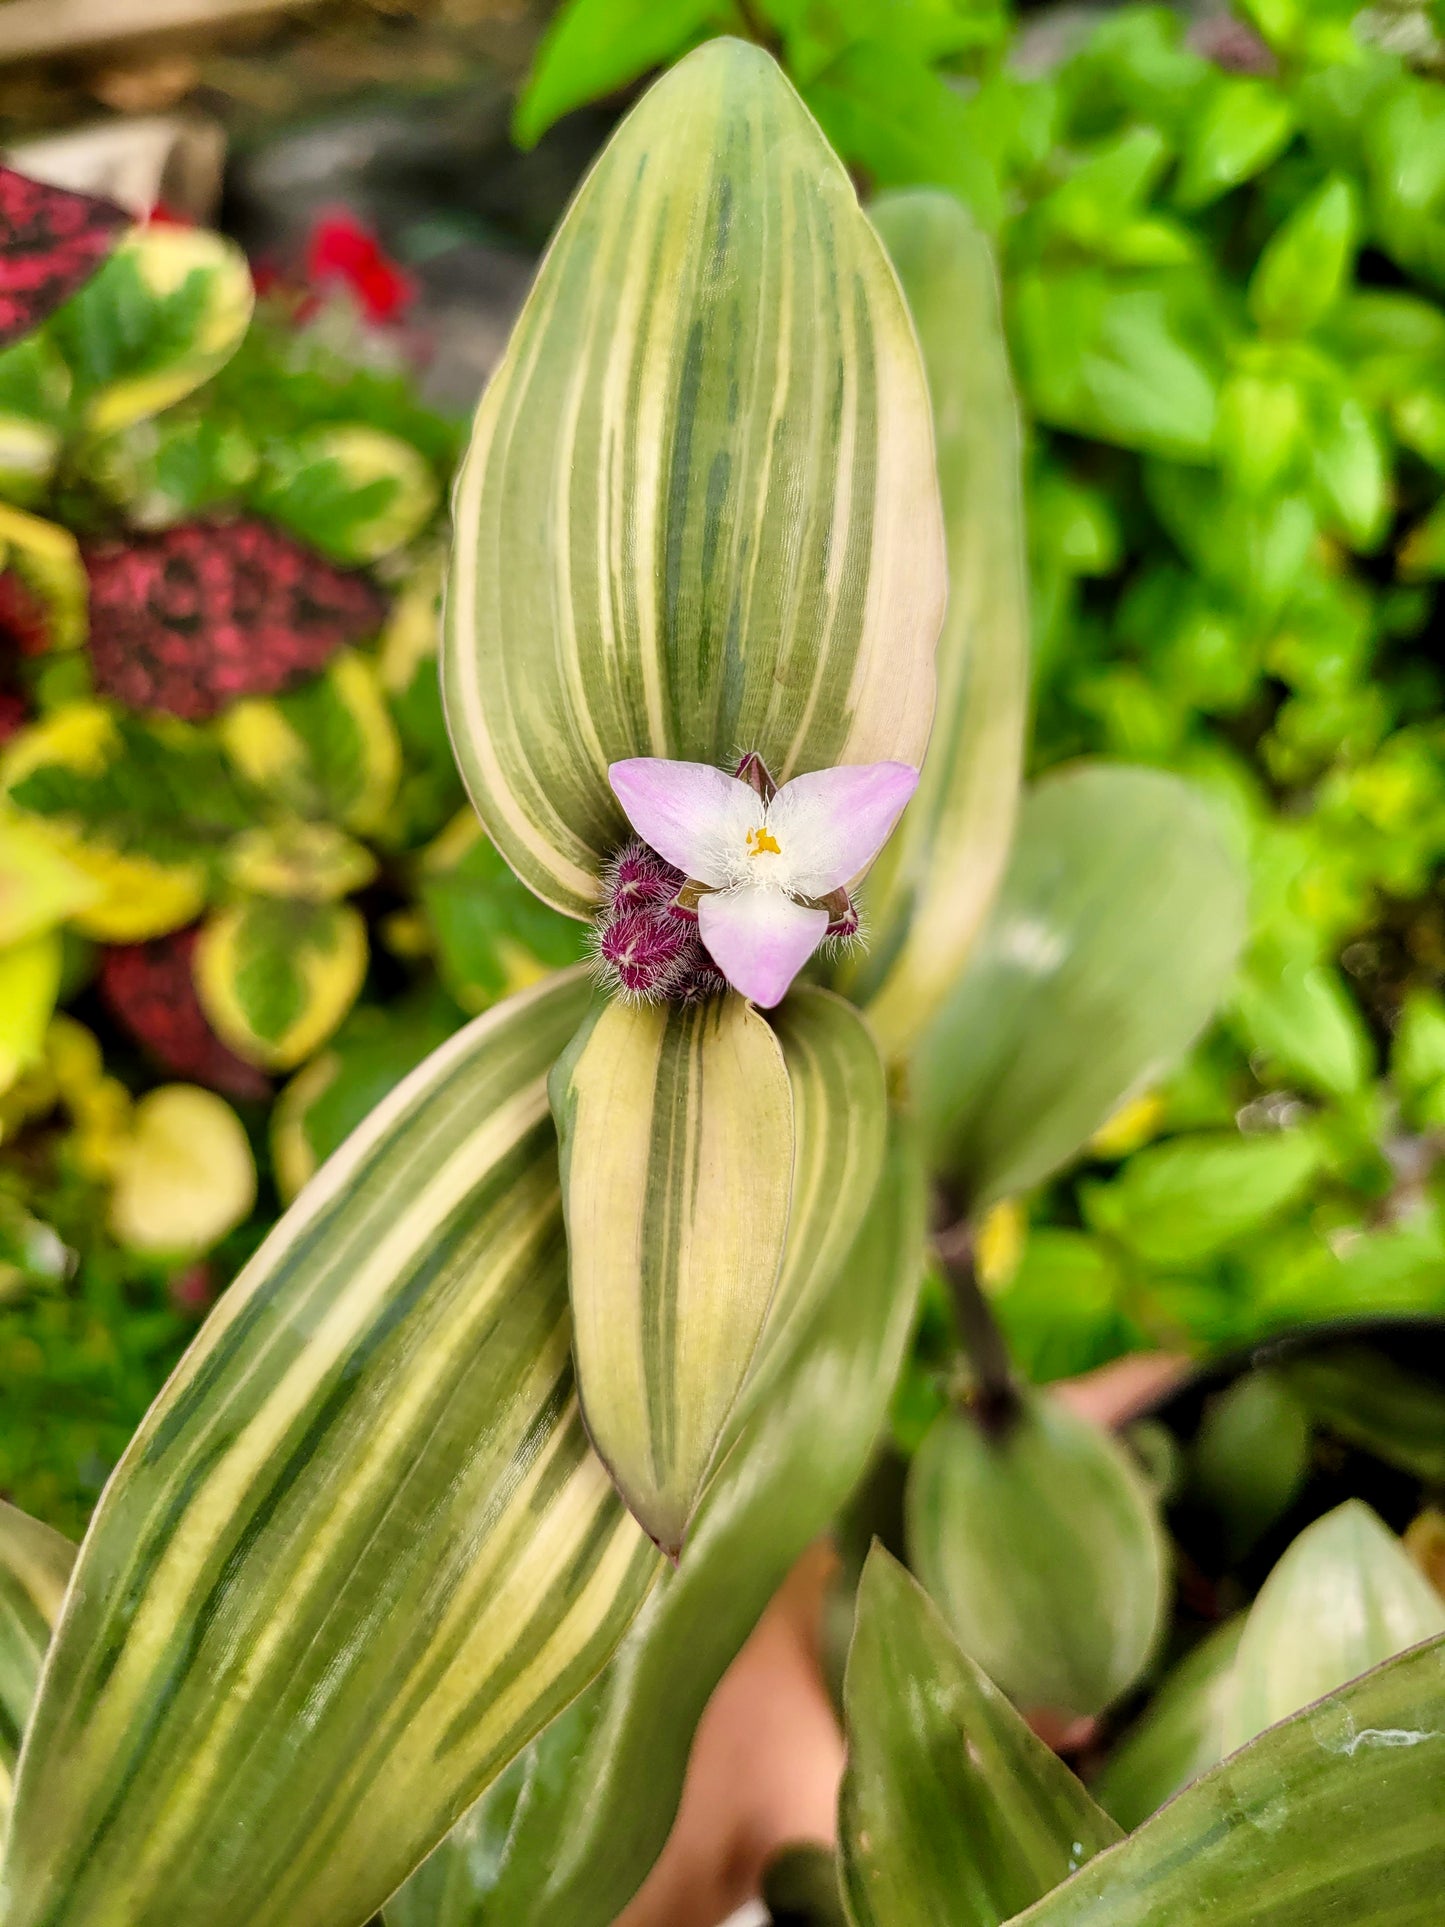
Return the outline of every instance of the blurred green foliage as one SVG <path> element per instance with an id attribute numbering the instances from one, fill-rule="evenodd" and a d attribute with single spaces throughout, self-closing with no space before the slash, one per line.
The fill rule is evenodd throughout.
<path id="1" fill-rule="evenodd" d="M 1021 1362 L 1041 1379 L 1086 1369 L 1137 1343 L 1223 1346 L 1293 1321 L 1398 1309 L 1445 1310 L 1445 1239 L 1440 1172 L 1445 1095 L 1445 764 L 1439 583 L 1445 567 L 1445 52 L 1439 8 L 1332 0 L 1255 0 L 1192 30 L 1168 7 L 1135 5 L 1046 21 L 990 0 L 772 0 L 636 9 L 611 0 L 572 0 L 559 8 L 517 112 L 521 138 L 715 32 L 749 33 L 775 50 L 864 188 L 939 185 L 960 194 L 996 241 L 1015 369 L 1029 429 L 1028 490 L 1035 626 L 1034 771 L 1092 752 L 1175 768 L 1205 785 L 1251 869 L 1251 940 L 1231 1007 L 1187 1063 L 1101 1134 L 1083 1167 L 1000 1211 L 981 1242 L 982 1266 Z M 937 1406 L 951 1345 L 946 1297 L 929 1296 L 915 1367 L 898 1394 L 898 1435 L 912 1445 Z"/>

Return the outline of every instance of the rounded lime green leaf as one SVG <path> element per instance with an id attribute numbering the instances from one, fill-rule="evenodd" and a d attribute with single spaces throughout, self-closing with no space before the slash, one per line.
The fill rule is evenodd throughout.
<path id="1" fill-rule="evenodd" d="M 931 1018 L 958 977 L 1003 875 L 1016 818 L 1028 695 L 1028 609 L 1025 570 L 1018 410 L 1000 318 L 997 270 L 988 241 L 954 196 L 923 190 L 884 196 L 870 210 L 901 279 L 920 340 L 932 398 L 947 546 L 949 601 L 937 653 L 938 707 L 918 791 L 868 880 L 864 902 L 869 945 L 847 977 L 850 994 L 863 1003 L 886 1056 L 898 1059 Z"/>
<path id="2" fill-rule="evenodd" d="M 328 1162 L 222 1299 L 138 1432 L 105 1491 L 58 1625 L 19 1772 L 5 1872 L 6 1927 L 323 1926 L 365 1922 L 503 1767 L 601 1669 L 662 1564 L 588 1448 L 573 1388 L 561 1208 L 545 1074 L 585 1010 L 587 983 L 575 972 L 482 1017 L 423 1063 Z"/>
<path id="3" fill-rule="evenodd" d="M 110 1228 L 119 1242 L 133 1251 L 179 1257 L 197 1255 L 209 1249 L 248 1216 L 256 1200 L 256 1168 L 247 1136 L 233 1109 L 215 1093 L 195 1086 L 175 1083 L 147 1093 L 135 1104 L 129 1133 L 118 1154 L 110 1205 Z"/>
<path id="4" fill-rule="evenodd" d="M 430 520 L 440 497 L 434 471 L 419 450 L 403 439 L 362 423 L 341 423 L 316 428 L 268 448 L 255 497 L 258 506 L 321 552 L 346 565 L 371 564 L 413 539 Z"/>
<path id="5" fill-rule="evenodd" d="M 934 1605 L 901 1565 L 875 1543 L 863 1571 L 844 1692 L 848 1755 L 839 1809 L 843 1882 L 854 1927 L 1000 1927 L 1121 1836 L 1069 1768 L 1034 1734 L 993 1682 L 959 1647 Z"/>
<path id="6" fill-rule="evenodd" d="M 824 766 L 894 759 L 920 764 L 933 708 L 933 651 L 943 611 L 945 564 L 927 385 L 910 321 L 893 272 L 839 161 L 773 61 L 757 48 L 724 38 L 696 50 L 653 87 L 613 136 L 562 222 L 481 408 L 457 488 L 443 658 L 448 718 L 459 763 L 486 829 L 525 882 L 554 906 L 580 917 L 596 905 L 599 871 L 627 831 L 606 776 L 613 760 L 644 754 L 730 765 L 742 749 L 759 752 L 778 781 Z"/>
<path id="7" fill-rule="evenodd" d="M 1069 1717 L 1098 1714 L 1138 1680 L 1152 1656 L 1162 1624 L 1166 1587 L 1165 1543 L 1156 1500 L 1124 1448 L 1104 1432 L 1048 1397 L 1030 1396 L 1015 1421 L 997 1437 L 989 1437 L 971 1416 L 950 1409 L 936 1420 L 912 1462 L 905 1496 L 909 1562 L 936 1601 L 965 1652 L 1020 1705 Z"/>
<path id="8" fill-rule="evenodd" d="M 131 232 L 87 285 L 55 317 L 50 328 L 71 369 L 85 427 L 98 436 L 108 434 L 169 407 L 205 382 L 231 357 L 247 330 L 254 303 L 254 290 L 244 254 L 232 241 L 198 228 L 153 224 Z"/>
<path id="9" fill-rule="evenodd" d="M 52 836 L 17 813 L 0 812 L 0 949 L 40 934 L 96 901 L 100 893 L 96 881 L 65 855 Z"/>
<path id="10" fill-rule="evenodd" d="M 1104 1808 L 1126 1831 L 1139 1825 L 1184 1786 L 1218 1763 L 1225 1753 L 1224 1725 L 1233 1690 L 1233 1663 L 1245 1622 L 1242 1614 L 1222 1623 L 1167 1675 L 1141 1716 L 1115 1745 L 1093 1789 Z"/>
<path id="11" fill-rule="evenodd" d="M 376 859 L 368 849 L 330 823 L 285 817 L 245 830 L 228 845 L 222 861 L 227 880 L 242 892 L 320 903 L 335 901 L 366 885 L 376 875 Z"/>
<path id="12" fill-rule="evenodd" d="M 1445 1868 L 1445 1733 L 1440 1716 L 1445 1697 L 1445 1640 L 1436 1639 L 1376 1669 L 1269 1730 L 1170 1801 L 1153 1818 L 1016 1919 L 1012 1927 L 1159 1927 L 1208 1922 L 1210 1927 L 1315 1927 L 1336 1921 L 1364 1927 L 1436 1927 Z"/>
<path id="13" fill-rule="evenodd" d="M 196 990 L 212 1028 L 239 1055 L 268 1069 L 286 1070 L 300 1064 L 332 1034 L 354 1003 L 365 977 L 369 952 L 365 920 L 350 904 L 251 895 L 212 914 L 202 928 L 194 959 Z"/>
<path id="14" fill-rule="evenodd" d="M 1245 881 L 1201 792 L 1172 774 L 1120 765 L 1079 764 L 1045 779 L 1026 797 L 1008 876 L 967 970 L 914 1054 L 912 1089 L 937 1158 L 972 1210 L 1033 1185 L 1070 1160 L 1129 1095 L 1153 1084 L 1186 1049 L 1227 989 L 1245 929 Z"/>
<path id="15" fill-rule="evenodd" d="M 20 1074 L 40 1060 L 47 1028 L 59 993 L 63 957 L 60 932 L 51 929 L 0 949 L 0 1094 L 7 1090 Z"/>
<path id="16" fill-rule="evenodd" d="M 660 1547 L 677 1553 L 760 1337 L 778 1278 L 788 1220 L 793 1154 L 792 1098 L 783 1054 L 770 1027 L 744 1000 L 732 995 L 693 1006 L 599 1003 L 555 1065 L 549 1089 L 560 1140 L 579 1392 L 590 1435 L 635 1515 Z"/>
<path id="17" fill-rule="evenodd" d="M 0 1843 L 7 1827 L 19 1746 L 31 1709 L 41 1668 L 77 1551 L 60 1533 L 0 1500 Z"/>
<path id="18" fill-rule="evenodd" d="M 1445 1604 L 1370 1506 L 1357 1499 L 1346 1502 L 1302 1532 L 1272 1571 L 1247 1615 L 1236 1659 L 1224 1737 L 1229 1752 L 1264 1729 L 1407 1648 L 1445 1632 Z"/>

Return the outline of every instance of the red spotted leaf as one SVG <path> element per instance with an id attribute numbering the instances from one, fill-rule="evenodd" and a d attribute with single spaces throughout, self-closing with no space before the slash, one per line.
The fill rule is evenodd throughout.
<path id="1" fill-rule="evenodd" d="M 28 333 L 89 280 L 108 255 L 120 233 L 133 224 L 131 215 L 109 201 L 57 188 L 0 165 L 0 349 Z"/>
<path id="2" fill-rule="evenodd" d="M 96 690 L 136 709 L 159 710 L 193 721 L 206 720 L 240 697 L 278 694 L 319 671 L 340 647 L 373 637 L 385 617 L 386 600 L 376 585 L 363 574 L 338 568 L 268 522 L 247 518 L 227 523 L 195 523 L 90 546 L 84 556 L 90 584 L 91 653 Z"/>
<path id="3" fill-rule="evenodd" d="M 195 991 L 192 968 L 198 930 L 194 927 L 152 941 L 106 948 L 101 966 L 99 988 L 109 1011 L 163 1069 L 177 1077 L 206 1086 L 238 1101 L 268 1096 L 271 1086 L 264 1074 L 231 1051 L 209 1026 Z"/>

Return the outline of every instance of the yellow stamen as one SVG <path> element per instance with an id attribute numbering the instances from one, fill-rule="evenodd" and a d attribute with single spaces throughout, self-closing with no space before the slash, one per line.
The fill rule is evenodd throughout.
<path id="1" fill-rule="evenodd" d="M 780 846 L 768 828 L 765 826 L 749 831 L 746 836 L 746 842 L 750 855 L 754 857 L 764 853 L 781 854 Z"/>

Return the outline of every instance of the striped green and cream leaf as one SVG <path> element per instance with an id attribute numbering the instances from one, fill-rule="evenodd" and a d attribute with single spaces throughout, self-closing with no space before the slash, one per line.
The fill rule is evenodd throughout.
<path id="1" fill-rule="evenodd" d="M 932 400 L 947 544 L 949 596 L 937 657 L 938 709 L 918 792 L 869 878 L 864 898 L 870 945 L 859 956 L 850 991 L 865 1007 L 886 1058 L 899 1059 L 939 1007 L 963 966 L 1003 875 L 1016 819 L 1029 688 L 1029 627 L 1024 548 L 1019 417 L 1000 313 L 997 271 L 988 241 L 958 199 L 934 189 L 882 196 L 870 209 L 899 275 L 919 334 Z"/>
<path id="2" fill-rule="evenodd" d="M 612 761 L 641 754 L 727 765 L 744 749 L 760 752 L 777 780 L 832 764 L 922 759 L 934 701 L 933 652 L 944 606 L 945 564 L 930 412 L 922 363 L 899 285 L 842 165 L 776 64 L 758 48 L 722 38 L 697 49 L 655 85 L 613 136 L 561 224 L 480 410 L 457 490 L 442 666 L 449 722 L 461 769 L 489 834 L 525 883 L 560 909 L 585 916 L 597 903 L 599 870 L 627 832 L 605 772 Z"/>
<path id="3" fill-rule="evenodd" d="M 387 1912 L 387 1927 L 555 1927 L 607 1927 L 621 1914 L 657 1859 L 675 1817 L 694 1732 L 711 1693 L 795 1561 L 832 1521 L 862 1476 L 875 1447 L 914 1321 L 923 1257 L 925 1186 L 923 1168 L 907 1132 L 894 1124 L 882 1174 L 845 1262 L 782 1347 L 748 1420 L 704 1496 L 676 1570 L 665 1573 L 604 1674 L 488 1793 Z M 422 1912 L 428 1897 L 445 1897 L 446 1912 Z"/>
<path id="4" fill-rule="evenodd" d="M 787 1231 L 793 1151 L 792 1097 L 783 1053 L 769 1025 L 741 997 L 729 996 L 691 1005 L 645 1005 L 598 1001 L 555 1067 L 549 1087 L 559 1135 L 579 1392 L 590 1436 L 634 1514 L 659 1545 L 676 1554 L 758 1343 L 776 1286 Z"/>
<path id="5" fill-rule="evenodd" d="M 745 1390 L 728 1423 L 726 1440 L 734 1440 L 793 1353 L 799 1331 L 813 1318 L 821 1295 L 834 1286 L 860 1230 L 883 1168 L 888 1132 L 887 1090 L 882 1063 L 869 1029 L 854 1007 L 829 991 L 809 986 L 794 989 L 772 1019 L 782 1049 L 793 1102 L 793 1164 L 787 1239 L 776 1290 Z"/>
<path id="6" fill-rule="evenodd" d="M 863 1571 L 845 1683 L 848 1762 L 840 1796 L 839 1821 L 843 1884 L 853 1927 L 997 1927 L 1049 1891 L 1090 1857 L 1120 1839 L 1120 1829 L 1093 1801 L 1070 1769 L 1035 1735 L 998 1687 L 961 1651 L 926 1592 L 892 1556 L 875 1543 Z"/>
<path id="7" fill-rule="evenodd" d="M 76 1548 L 60 1534 L 4 1501 L 0 1501 L 0 1843 L 8 1821 L 16 1762 L 42 1666 L 76 1555 Z"/>
<path id="8" fill-rule="evenodd" d="M 601 1668 L 642 1602 L 661 1564 L 588 1446 L 573 1388 L 561 1205 L 545 1075 L 587 1006 L 586 977 L 574 971 L 498 1007 L 447 1042 L 406 1079 L 321 1169 L 213 1314 L 128 1449 L 98 1509 L 55 1635 L 19 1772 L 6 1876 L 6 1927 L 167 1927 L 184 1918 L 219 1927 L 354 1927 L 376 1909 L 501 1769 Z"/>

